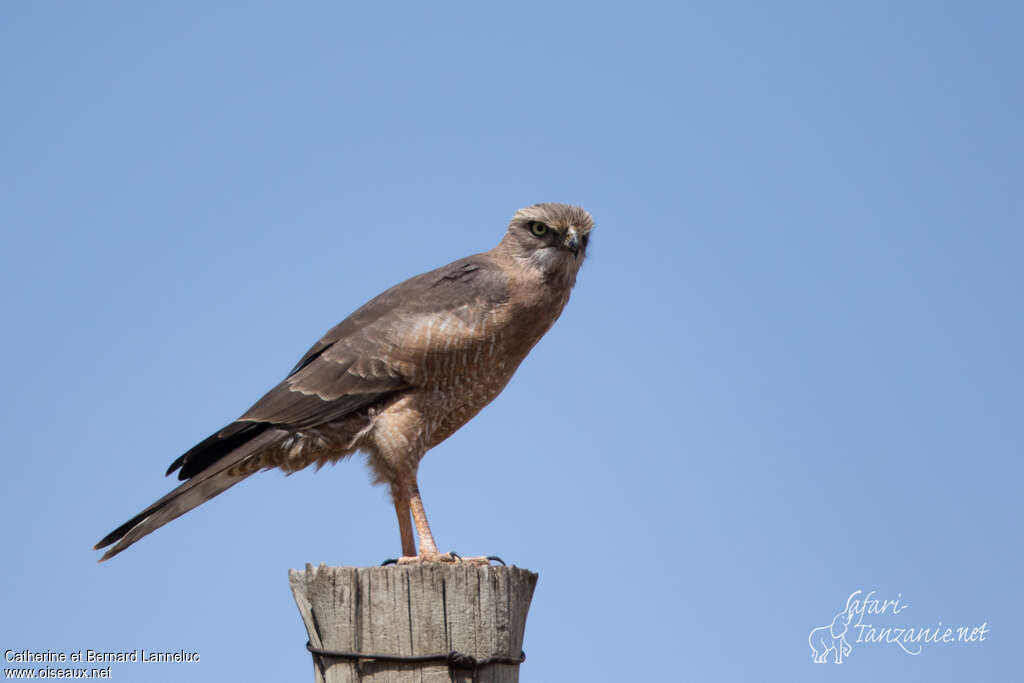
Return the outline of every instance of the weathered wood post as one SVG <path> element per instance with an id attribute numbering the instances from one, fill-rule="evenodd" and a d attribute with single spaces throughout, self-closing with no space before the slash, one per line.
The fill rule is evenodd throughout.
<path id="1" fill-rule="evenodd" d="M 369 568 L 307 566 L 305 571 L 291 570 L 289 576 L 292 591 L 308 633 L 316 683 L 412 682 L 447 683 L 451 681 L 509 683 L 517 682 L 526 618 L 538 575 L 516 567 L 470 565 L 466 563 L 431 563 Z"/>

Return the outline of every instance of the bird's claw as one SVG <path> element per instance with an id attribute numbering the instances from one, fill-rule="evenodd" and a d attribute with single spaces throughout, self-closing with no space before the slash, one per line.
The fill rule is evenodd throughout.
<path id="1" fill-rule="evenodd" d="M 443 553 L 426 551 L 414 556 L 406 556 L 386 559 L 380 566 L 398 565 L 396 566 L 429 563 L 461 563 L 476 566 L 489 566 L 492 561 L 499 563 L 503 566 L 508 566 L 500 557 L 494 555 L 478 557 L 463 557 L 454 552 Z"/>

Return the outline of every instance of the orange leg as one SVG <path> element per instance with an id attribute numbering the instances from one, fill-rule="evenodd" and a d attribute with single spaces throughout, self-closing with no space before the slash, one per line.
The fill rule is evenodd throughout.
<path id="1" fill-rule="evenodd" d="M 419 539 L 419 556 L 424 559 L 436 559 L 439 554 L 427 520 L 422 500 L 418 489 L 418 485 L 414 482 L 412 486 L 410 500 L 411 511 Z M 405 545 L 403 539 L 403 554 Z"/>
<path id="2" fill-rule="evenodd" d="M 400 532 L 402 549 L 402 555 L 408 557 L 416 555 L 416 549 L 412 529 L 412 525 L 410 513 L 410 501 L 408 495 L 398 494 L 393 488 L 392 493 Z"/>
<path id="3" fill-rule="evenodd" d="M 413 481 L 406 506 L 400 510 L 396 499 L 396 510 L 398 510 L 400 527 L 403 535 L 403 557 L 398 560 L 398 564 L 409 564 L 423 562 L 464 562 L 475 565 L 489 565 L 490 559 L 485 557 L 461 558 L 452 553 L 439 553 L 428 523 L 417 483 Z M 406 533 L 409 526 L 403 527 L 403 516 L 408 526 L 408 515 L 410 511 L 419 539 L 419 551 L 417 555 L 412 547 L 411 529 L 408 533 L 408 547 L 406 543 Z"/>

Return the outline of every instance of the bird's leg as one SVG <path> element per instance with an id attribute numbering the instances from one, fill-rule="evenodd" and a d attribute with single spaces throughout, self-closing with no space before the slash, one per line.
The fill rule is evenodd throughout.
<path id="1" fill-rule="evenodd" d="M 439 553 L 430 529 L 421 497 L 418 488 L 418 484 L 414 481 L 411 487 L 409 502 L 413 519 L 419 538 L 419 554 L 415 557 L 404 557 L 399 560 L 399 564 L 403 564 L 415 562 L 464 562 L 476 565 L 490 565 L 490 559 L 485 557 L 463 558 L 451 553 Z M 403 549 L 403 555 L 408 554 Z"/>
<path id="2" fill-rule="evenodd" d="M 416 555 L 416 548 L 413 536 L 410 509 L 410 498 L 407 492 L 401 491 L 396 487 L 392 487 L 392 494 L 400 531 L 402 550 L 402 556 L 411 557 Z"/>
<path id="3" fill-rule="evenodd" d="M 412 516 L 415 523 L 419 540 L 419 555 L 421 559 L 433 560 L 437 558 L 439 554 L 427 520 L 423 503 L 418 489 L 418 485 L 415 480 L 411 488 L 410 504 Z"/>

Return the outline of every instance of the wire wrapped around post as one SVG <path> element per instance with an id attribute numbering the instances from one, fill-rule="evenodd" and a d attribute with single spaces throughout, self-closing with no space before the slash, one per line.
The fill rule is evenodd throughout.
<path id="1" fill-rule="evenodd" d="M 308 640 L 305 647 L 313 656 L 356 661 L 410 663 L 444 663 L 448 666 L 450 675 L 454 682 L 457 669 L 468 670 L 472 672 L 474 681 L 478 681 L 477 674 L 481 668 L 493 664 L 505 664 L 518 665 L 525 661 L 526 657 L 525 652 L 521 651 L 519 656 L 515 658 L 496 656 L 479 659 L 471 655 L 461 653 L 454 650 L 446 654 L 428 655 L 392 655 L 357 653 L 329 650 L 314 647 Z"/>

